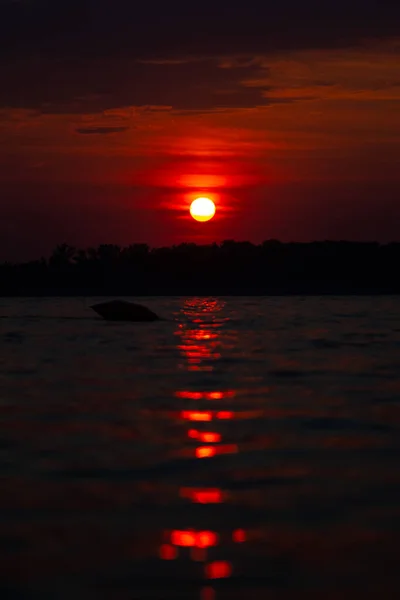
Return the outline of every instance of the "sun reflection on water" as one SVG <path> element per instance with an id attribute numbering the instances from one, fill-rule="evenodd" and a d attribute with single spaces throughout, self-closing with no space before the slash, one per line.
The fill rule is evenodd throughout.
<path id="1" fill-rule="evenodd" d="M 180 421 L 187 423 L 186 441 L 182 440 L 183 444 L 191 444 L 193 453 L 190 455 L 200 459 L 212 459 L 219 455 L 235 454 L 239 452 L 239 444 L 224 440 L 224 431 L 220 430 L 221 422 L 227 422 L 236 418 L 231 404 L 236 395 L 235 389 L 201 389 L 197 384 L 195 389 L 186 388 L 175 391 L 174 397 L 183 404 L 178 416 Z M 229 532 L 189 528 L 164 531 L 164 541 L 159 550 L 159 555 L 162 560 L 174 560 L 180 557 L 187 557 L 194 562 L 203 564 L 202 576 L 206 582 L 200 593 L 200 599 L 211 600 L 216 598 L 216 591 L 207 582 L 231 577 L 235 571 L 231 561 L 225 559 L 223 555 L 224 548 L 232 544 L 241 544 L 246 541 L 246 531 L 238 527 Z M 222 331 L 226 322 L 218 317 L 224 306 L 224 301 L 198 298 L 186 301 L 183 310 L 186 321 L 177 328 L 178 348 L 182 358 L 181 368 L 188 372 L 212 372 L 222 353 L 224 346 Z M 220 487 L 195 487 L 183 485 L 179 488 L 179 497 L 195 505 L 218 505 L 229 501 L 229 494 Z M 209 553 L 213 549 L 212 557 Z"/>

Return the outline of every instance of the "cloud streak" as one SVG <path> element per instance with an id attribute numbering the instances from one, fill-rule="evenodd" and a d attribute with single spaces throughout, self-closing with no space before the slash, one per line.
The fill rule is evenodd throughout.
<path id="1" fill-rule="evenodd" d="M 130 127 L 107 127 L 101 126 L 99 127 L 85 127 L 77 128 L 75 131 L 80 134 L 87 135 L 106 135 L 120 133 L 127 131 Z"/>

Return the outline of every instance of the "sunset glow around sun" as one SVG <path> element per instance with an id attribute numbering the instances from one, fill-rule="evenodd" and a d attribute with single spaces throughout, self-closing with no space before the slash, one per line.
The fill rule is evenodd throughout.
<path id="1" fill-rule="evenodd" d="M 214 217 L 216 209 L 214 202 L 210 199 L 206 197 L 199 197 L 192 202 L 190 208 L 190 213 L 193 218 L 197 221 L 201 222 L 205 222 L 210 220 Z"/>

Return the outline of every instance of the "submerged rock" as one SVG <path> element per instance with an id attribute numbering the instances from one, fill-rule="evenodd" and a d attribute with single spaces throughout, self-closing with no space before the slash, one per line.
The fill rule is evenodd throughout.
<path id="1" fill-rule="evenodd" d="M 160 320 L 160 317 L 148 308 L 139 304 L 129 302 L 121 300 L 114 300 L 112 301 L 106 302 L 91 306 L 91 308 L 102 317 L 107 320 L 116 321 L 125 321 L 150 322 Z"/>

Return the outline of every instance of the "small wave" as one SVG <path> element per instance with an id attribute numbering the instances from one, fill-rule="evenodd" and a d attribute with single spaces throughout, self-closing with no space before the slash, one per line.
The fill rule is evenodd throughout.
<path id="1" fill-rule="evenodd" d="M 4 339 L 6 343 L 21 343 L 25 340 L 25 335 L 20 332 L 16 331 L 9 331 L 4 334 Z"/>
<path id="2" fill-rule="evenodd" d="M 305 373 L 301 371 L 297 370 L 281 369 L 276 369 L 278 370 L 273 370 L 269 371 L 269 375 L 276 377 L 288 379 L 301 378 L 305 376 Z"/>
<path id="3" fill-rule="evenodd" d="M 315 348 L 320 349 L 335 349 L 340 348 L 343 344 L 339 342 L 337 342 L 333 340 L 329 340 L 324 338 L 319 338 L 321 339 L 317 339 L 311 340 L 311 343 Z"/>
<path id="4" fill-rule="evenodd" d="M 18 321 L 26 319 L 39 320 L 45 320 L 43 321 L 52 320 L 62 321 L 65 320 L 80 320 L 93 321 L 95 320 L 100 321 L 99 317 L 73 316 L 59 316 L 37 315 L 0 315 L 0 319 L 9 320 L 18 320 Z"/>
<path id="5" fill-rule="evenodd" d="M 359 421 L 351 419 L 332 417 L 326 417 L 324 418 L 318 418 L 303 420 L 301 426 L 306 429 L 326 431 L 331 431 L 335 430 L 346 431 L 350 430 L 355 431 L 361 431 L 359 430 L 375 432 L 379 431 L 384 432 L 392 430 L 389 426 Z"/>

